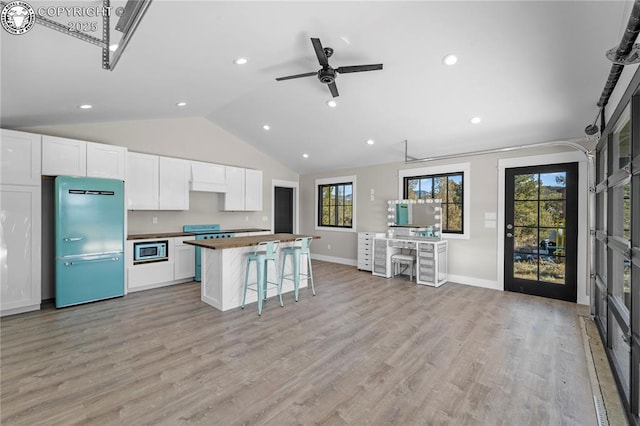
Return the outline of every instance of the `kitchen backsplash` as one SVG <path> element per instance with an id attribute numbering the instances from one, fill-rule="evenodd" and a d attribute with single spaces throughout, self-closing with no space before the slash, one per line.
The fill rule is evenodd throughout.
<path id="1" fill-rule="evenodd" d="M 271 229 L 271 216 L 267 209 L 271 202 L 265 199 L 263 203 L 265 210 L 254 212 L 227 212 L 218 210 L 219 194 L 202 192 L 190 192 L 190 209 L 186 211 L 128 211 L 128 217 L 127 234 L 140 234 L 158 232 L 180 232 L 184 224 L 220 224 L 221 229 L 254 228 Z M 154 218 L 158 220 L 154 224 Z M 267 220 L 263 220 L 266 216 Z"/>

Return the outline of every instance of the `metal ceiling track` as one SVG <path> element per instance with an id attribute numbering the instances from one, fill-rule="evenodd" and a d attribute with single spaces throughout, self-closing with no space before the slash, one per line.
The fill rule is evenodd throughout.
<path id="1" fill-rule="evenodd" d="M 36 14 L 35 22 L 46 27 L 97 46 L 102 49 L 102 69 L 113 71 L 116 65 L 152 1 L 153 0 L 128 0 L 125 6 L 123 14 L 116 25 L 116 30 L 121 31 L 123 34 L 117 50 L 114 53 L 113 58 L 110 57 L 110 14 L 103 14 L 102 21 L 102 39 L 90 35 L 79 31 L 74 31 L 67 26 Z M 102 5 L 105 10 L 110 10 L 110 0 L 103 0 Z M 0 0 L 0 6 L 4 7 L 7 3 Z"/>

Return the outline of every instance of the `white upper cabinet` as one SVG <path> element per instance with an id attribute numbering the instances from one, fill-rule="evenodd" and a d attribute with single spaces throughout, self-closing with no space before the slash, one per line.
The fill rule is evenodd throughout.
<path id="1" fill-rule="evenodd" d="M 63 175 L 97 177 L 124 180 L 126 173 L 125 161 L 127 149 L 124 147 L 50 136 L 42 136 L 42 174 L 54 176 Z"/>
<path id="2" fill-rule="evenodd" d="M 128 152 L 126 166 L 126 178 L 125 183 L 126 187 L 127 207 L 128 210 L 157 210 L 159 205 L 159 157 L 155 155 Z"/>
<path id="3" fill-rule="evenodd" d="M 86 162 L 87 158 L 86 151 L 86 142 L 82 141 L 64 138 L 48 136 L 42 136 L 42 174 L 54 176 L 60 175 L 81 176 L 86 176 Z"/>
<path id="4" fill-rule="evenodd" d="M 159 210 L 189 210 L 189 187 L 190 169 L 191 163 L 187 160 L 165 157 L 159 157 Z"/>
<path id="5" fill-rule="evenodd" d="M 189 190 L 190 162 L 186 160 L 132 152 L 127 153 L 127 173 L 125 182 L 127 195 L 127 210 L 189 210 Z"/>
<path id="6" fill-rule="evenodd" d="M 215 192 L 222 193 L 227 192 L 226 171 L 226 166 L 222 165 L 209 163 L 192 161 L 191 164 L 191 178 L 190 187 L 191 191 Z"/>
<path id="7" fill-rule="evenodd" d="M 86 155 L 87 155 L 86 172 L 86 176 L 91 177 L 108 178 L 112 179 L 125 180 L 126 174 L 126 158 L 127 148 L 111 145 L 89 142 L 87 142 Z"/>
<path id="8" fill-rule="evenodd" d="M 262 170 L 245 169 L 245 210 L 250 211 L 262 211 Z"/>
<path id="9" fill-rule="evenodd" d="M 245 210 L 245 168 L 226 166 L 227 191 L 222 198 L 222 210 L 231 211 L 241 211 Z"/>
<path id="10" fill-rule="evenodd" d="M 25 185 L 40 185 L 41 181 L 41 135 L 2 129 L 0 140 L 0 184 Z"/>
<path id="11" fill-rule="evenodd" d="M 227 191 L 222 198 L 222 210 L 233 211 L 257 211 L 262 210 L 262 171 L 257 170 L 226 166 L 227 182 Z"/>

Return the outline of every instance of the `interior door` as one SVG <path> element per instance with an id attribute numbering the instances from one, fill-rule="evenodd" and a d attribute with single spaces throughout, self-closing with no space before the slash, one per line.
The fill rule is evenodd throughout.
<path id="1" fill-rule="evenodd" d="M 274 214 L 274 233 L 293 233 L 293 217 L 294 213 L 293 198 L 293 188 L 285 187 L 275 187 Z"/>
<path id="2" fill-rule="evenodd" d="M 505 290 L 576 302 L 577 297 L 577 199 L 578 167 L 577 163 L 560 164 L 514 168 L 505 170 L 505 258 Z"/>

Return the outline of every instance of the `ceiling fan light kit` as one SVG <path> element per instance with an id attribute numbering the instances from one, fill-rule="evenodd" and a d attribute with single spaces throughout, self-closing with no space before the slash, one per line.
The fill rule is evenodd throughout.
<path id="1" fill-rule="evenodd" d="M 321 69 L 316 72 L 312 72 L 276 78 L 276 81 L 280 81 L 292 79 L 312 76 L 316 75 L 321 83 L 328 85 L 332 97 L 338 97 L 339 93 L 335 81 L 338 74 L 350 73 L 379 70 L 383 70 L 383 64 L 359 65 L 334 68 L 330 66 L 328 60 L 333 55 L 334 51 L 331 47 L 323 47 L 319 38 L 311 38 L 312 43 Z"/>

